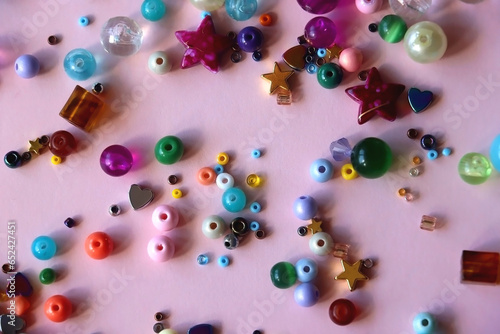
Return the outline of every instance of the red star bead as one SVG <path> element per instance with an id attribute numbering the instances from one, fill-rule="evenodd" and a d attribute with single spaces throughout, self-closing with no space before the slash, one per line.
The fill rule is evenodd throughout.
<path id="1" fill-rule="evenodd" d="M 378 69 L 374 67 L 370 69 L 364 85 L 355 86 L 346 89 L 346 93 L 354 100 L 360 104 L 358 115 L 358 124 L 363 124 L 372 118 L 376 114 L 389 121 L 395 121 L 397 113 L 395 106 L 395 103 L 400 94 L 404 91 L 405 86 L 400 84 L 390 84 L 384 83 L 381 79 Z"/>
<path id="2" fill-rule="evenodd" d="M 216 34 L 211 16 L 207 15 L 202 21 L 196 31 L 176 31 L 175 34 L 177 38 L 186 48 L 181 64 L 181 68 L 188 68 L 200 62 L 205 67 L 213 73 L 217 73 L 219 70 L 218 54 L 224 51 L 230 47 L 232 43 L 228 37 Z"/>

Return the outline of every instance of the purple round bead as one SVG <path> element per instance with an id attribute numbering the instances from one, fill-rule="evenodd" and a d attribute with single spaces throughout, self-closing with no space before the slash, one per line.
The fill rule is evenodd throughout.
<path id="1" fill-rule="evenodd" d="M 15 62 L 15 70 L 17 74 L 21 77 L 26 79 L 31 78 L 37 75 L 40 69 L 40 65 L 39 61 L 34 55 L 24 54 L 17 58 Z"/>
<path id="2" fill-rule="evenodd" d="M 125 175 L 131 168 L 133 164 L 133 157 L 130 151 L 126 147 L 119 145 L 112 145 L 103 150 L 100 159 L 100 163 L 101 167 L 106 174 L 116 177 Z"/>
<path id="3" fill-rule="evenodd" d="M 242 29 L 238 34 L 236 39 L 237 43 L 241 50 L 251 53 L 255 51 L 260 50 L 263 44 L 264 38 L 261 30 L 253 26 L 249 26 Z"/>
<path id="4" fill-rule="evenodd" d="M 338 4 L 338 0 L 297 0 L 298 4 L 300 5 L 302 9 L 310 13 L 315 14 L 324 14 L 329 12 L 336 8 L 337 4 Z"/>
<path id="5" fill-rule="evenodd" d="M 319 298 L 319 291 L 317 287 L 311 283 L 302 283 L 295 288 L 294 294 L 294 298 L 297 304 L 303 307 L 310 307 L 314 305 L 318 302 Z"/>
<path id="6" fill-rule="evenodd" d="M 336 25 L 328 18 L 319 16 L 310 20 L 306 25 L 304 31 L 304 36 L 308 43 L 317 48 L 327 48 L 331 46 L 334 42 L 336 37 Z"/>
<path id="7" fill-rule="evenodd" d="M 304 220 L 308 220 L 314 218 L 318 210 L 318 207 L 315 199 L 310 196 L 301 196 L 295 200 L 293 205 L 293 209 L 295 216 L 299 219 Z"/>

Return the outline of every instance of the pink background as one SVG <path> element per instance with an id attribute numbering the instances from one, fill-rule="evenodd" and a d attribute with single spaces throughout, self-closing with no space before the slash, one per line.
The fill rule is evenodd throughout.
<path id="1" fill-rule="evenodd" d="M 461 252 L 465 249 L 500 252 L 499 174 L 495 170 L 487 183 L 475 187 L 462 182 L 456 170 L 460 156 L 471 151 L 487 154 L 493 138 L 498 135 L 500 83 L 499 2 L 488 0 L 473 6 L 454 0 L 436 0 L 426 18 L 441 25 L 448 37 L 449 47 L 442 61 L 422 66 L 407 57 L 402 44 L 388 44 L 366 27 L 391 12 L 387 4 L 376 15 L 359 14 L 352 0 L 341 0 L 337 9 L 327 15 L 338 25 L 338 45 L 362 49 L 365 60 L 362 68 L 378 67 L 384 80 L 435 92 L 436 98 L 431 108 L 418 115 L 410 111 L 404 93 L 399 100 L 399 117 L 393 124 L 377 117 L 360 127 L 356 121 L 358 105 L 343 92 L 346 88 L 360 83 L 355 74 L 346 74 L 339 89 L 324 90 L 313 75 L 298 72 L 290 81 L 294 101 L 291 106 L 277 106 L 275 96 L 267 95 L 268 83 L 259 76 L 272 71 L 274 61 L 280 61 L 282 53 L 294 45 L 312 15 L 302 10 L 295 1 L 261 0 L 258 14 L 272 12 L 277 22 L 271 27 L 260 27 L 257 16 L 243 23 L 230 20 L 223 8 L 213 14 L 216 29 L 221 35 L 253 24 L 265 33 L 264 60 L 255 63 L 247 53 L 241 63 L 233 64 L 225 54 L 220 73 L 214 75 L 200 65 L 190 69 L 179 69 L 184 48 L 173 35 L 176 30 L 195 30 L 200 21 L 200 12 L 187 1 L 167 1 L 168 15 L 158 23 L 147 22 L 140 16 L 140 1 L 41 1 L 2 1 L 0 13 L 0 133 L 0 152 L 26 151 L 28 140 L 63 129 L 71 131 L 79 141 L 79 150 L 58 167 L 51 164 L 48 152 L 19 169 L 0 168 L 2 190 L 0 194 L 1 248 L 6 255 L 7 220 L 17 221 L 17 267 L 29 277 L 36 290 L 27 319 L 30 333 L 152 333 L 155 311 L 169 312 L 167 323 L 181 334 L 197 323 L 211 322 L 220 333 L 249 333 L 258 328 L 269 334 L 302 333 L 412 333 L 411 320 L 419 310 L 435 313 L 443 333 L 499 333 L 500 287 L 458 284 Z M 227 151 L 232 159 L 228 170 L 247 194 L 248 201 L 259 200 L 263 206 L 261 214 L 241 213 L 246 218 L 259 220 L 269 236 L 262 241 L 250 236 L 234 251 L 225 250 L 222 239 L 208 240 L 201 232 L 201 221 L 210 214 L 220 214 L 228 221 L 236 216 L 224 211 L 220 199 L 222 192 L 214 185 L 207 187 L 196 182 L 198 168 L 214 165 L 217 153 Z M 353 144 L 367 136 L 380 137 L 390 145 L 394 154 L 394 166 L 382 179 L 345 181 L 339 174 L 341 163 L 335 163 L 335 178 L 324 184 L 313 182 L 307 169 L 316 158 L 329 158 L 329 142 L 345 136 Z M 57 115 L 77 83 L 68 78 L 61 64 L 66 53 L 79 46 L 92 51 L 98 62 L 97 74 L 80 84 L 89 90 L 94 82 L 104 83 L 108 122 L 87 135 Z M 377 266 L 364 272 L 371 278 L 350 293 L 345 282 L 332 279 L 341 272 L 340 261 L 332 256 L 316 257 L 309 251 L 308 238 L 299 238 L 295 229 L 304 223 L 295 218 L 291 209 L 294 198 L 307 194 L 317 198 L 325 228 L 336 242 L 351 243 L 349 261 L 373 257 Z M 293 289 L 279 290 L 270 283 L 269 270 L 278 261 L 294 262 L 303 257 L 314 257 L 321 267 L 316 281 L 322 299 L 312 308 L 302 308 L 294 302 Z M 106 54 L 99 42 L 100 28 L 108 18 L 121 15 L 133 17 L 143 27 L 145 36 L 141 50 L 135 56 L 121 58 Z M 150 221 L 153 209 L 160 204 L 172 204 L 182 212 L 182 225 L 168 233 L 177 246 L 175 258 L 165 263 L 153 263 L 145 252 L 148 240 L 159 233 Z M 424 151 L 405 135 L 410 126 L 438 136 L 443 145 L 454 148 L 452 156 L 424 162 L 424 173 L 416 178 L 409 178 L 410 159 L 416 154 L 424 157 Z M 108 176 L 98 167 L 101 150 L 113 144 L 126 145 L 138 157 L 132 171 L 119 179 Z M 152 150 L 158 139 L 166 135 L 178 135 L 187 147 L 182 161 L 170 166 L 158 164 Z M 102 261 L 91 260 L 85 253 L 82 244 L 89 233 L 101 230 L 113 236 L 117 246 L 112 256 Z M 62 324 L 50 323 L 43 314 L 43 302 L 54 293 L 69 296 L 76 310 L 71 318 Z M 359 307 L 360 314 L 351 325 L 341 328 L 330 321 L 327 310 L 332 301 L 347 297 Z M 32 240 L 39 235 L 51 235 L 60 246 L 56 257 L 48 261 L 36 260 L 29 251 Z M 35 54 L 43 64 L 40 75 L 28 81 L 17 76 L 12 64 L 23 53 Z M 154 189 L 155 201 L 144 210 L 134 211 L 128 202 L 128 190 L 134 182 Z M 171 72 L 160 77 L 146 68 L 149 54 L 165 49 L 174 65 Z M 36 276 L 44 267 L 56 268 L 60 276 L 56 283 L 42 287 Z M 182 199 L 174 200 L 166 178 L 173 173 L 181 176 Z M 421 215 L 436 215 L 440 226 L 433 232 L 419 230 Z M 257 171 L 266 181 L 263 187 L 250 190 L 244 183 L 246 174 Z M 409 204 L 395 194 L 399 187 L 409 187 L 418 197 Z M 106 212 L 112 203 L 120 204 L 124 212 L 116 218 Z M 220 255 L 229 255 L 232 262 L 225 270 L 215 263 Z M 195 260 L 201 252 L 210 255 L 211 263 L 200 267 Z M 54 33 L 63 36 L 60 44 L 50 47 L 45 40 Z M 80 224 L 71 230 L 62 225 L 66 217 L 76 218 Z M 83 14 L 93 18 L 89 27 L 80 27 L 76 21 Z M 252 159 L 249 153 L 257 147 L 264 151 L 262 159 Z"/>

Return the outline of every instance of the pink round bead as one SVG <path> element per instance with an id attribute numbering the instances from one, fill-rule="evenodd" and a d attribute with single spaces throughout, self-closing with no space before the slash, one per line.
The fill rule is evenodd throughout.
<path id="1" fill-rule="evenodd" d="M 147 247 L 148 253 L 151 259 L 156 262 L 164 262 L 172 258 L 175 252 L 175 245 L 173 241 L 169 238 L 163 235 L 159 235 L 152 238 L 149 242 Z"/>
<path id="2" fill-rule="evenodd" d="M 355 0 L 355 3 L 358 10 L 362 13 L 367 14 L 371 14 L 377 12 L 381 8 L 383 1 L 384 0 Z"/>
<path id="3" fill-rule="evenodd" d="M 154 225 L 158 230 L 163 231 L 169 231 L 173 229 L 178 225 L 179 219 L 179 214 L 177 209 L 171 206 L 167 205 L 162 205 L 157 207 L 154 211 L 152 215 L 152 220 Z"/>
<path id="4" fill-rule="evenodd" d="M 363 60 L 363 56 L 360 50 L 359 50 L 355 48 L 345 48 L 340 54 L 339 59 L 339 63 L 342 68 L 348 72 L 355 72 L 359 70 L 362 64 Z"/>

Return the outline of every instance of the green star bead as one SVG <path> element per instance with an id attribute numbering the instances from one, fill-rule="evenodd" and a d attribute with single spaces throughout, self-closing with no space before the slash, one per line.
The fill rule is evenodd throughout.
<path id="1" fill-rule="evenodd" d="M 372 179 L 380 177 L 386 173 L 392 164 L 392 153 L 390 147 L 381 139 L 373 137 L 369 137 L 362 140 L 353 147 L 351 154 L 351 164 L 356 172 L 363 177 Z"/>
<path id="2" fill-rule="evenodd" d="M 157 143 L 155 147 L 155 157 L 160 163 L 169 165 L 178 162 L 181 158 L 184 152 L 183 142 L 176 136 L 167 136 L 160 139 Z"/>
<path id="3" fill-rule="evenodd" d="M 39 279 L 42 284 L 47 285 L 52 284 L 56 279 L 56 274 L 54 270 L 50 268 L 46 268 L 42 270 L 39 275 Z"/>
<path id="4" fill-rule="evenodd" d="M 294 285 L 297 279 L 297 274 L 294 265 L 288 262 L 279 262 L 272 267 L 270 272 L 271 280 L 274 286 L 281 289 L 285 289 L 290 287 Z"/>
<path id="5" fill-rule="evenodd" d="M 404 20 L 400 17 L 396 15 L 387 15 L 383 17 L 378 26 L 378 30 L 379 34 L 384 41 L 391 43 L 397 43 L 401 41 L 404 37 L 407 30 L 407 26 Z"/>

